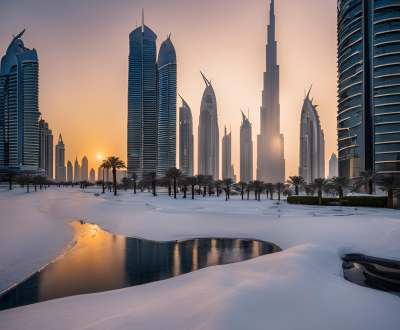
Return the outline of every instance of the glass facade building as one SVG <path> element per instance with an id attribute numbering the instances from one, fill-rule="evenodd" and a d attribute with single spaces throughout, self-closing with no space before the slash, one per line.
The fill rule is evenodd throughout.
<path id="1" fill-rule="evenodd" d="M 252 130 L 252 126 L 250 122 L 248 117 L 242 112 L 242 123 L 240 129 L 240 181 L 248 183 L 253 180 L 253 151 Z"/>
<path id="2" fill-rule="evenodd" d="M 198 173 L 201 174 L 212 175 L 215 180 L 219 179 L 219 132 L 216 97 L 215 93 L 210 81 L 201 73 L 206 86 L 202 99 L 200 110 L 198 133 Z"/>
<path id="3" fill-rule="evenodd" d="M 8 48 L 6 54 L 1 60 L 0 83 L 0 170 L 3 172 L 13 168 L 15 172 L 26 172 L 32 174 L 42 172 L 39 168 L 39 119 L 40 115 L 38 102 L 39 82 L 39 66 L 37 53 L 35 49 L 31 50 L 25 47 L 23 42 L 20 38 L 24 34 L 25 30 L 13 38 Z"/>
<path id="4" fill-rule="evenodd" d="M 140 181 L 148 172 L 157 172 L 157 81 L 156 58 L 156 34 L 145 25 L 143 24 L 130 33 L 129 38 L 129 63 L 128 86 L 128 113 L 127 136 L 127 144 L 128 176 L 137 173 Z"/>
<path id="5" fill-rule="evenodd" d="M 161 45 L 158 56 L 157 67 L 157 125 L 158 129 L 157 134 L 157 172 L 159 176 L 163 176 L 169 167 L 176 167 L 176 145 L 177 97 L 177 62 L 175 49 L 169 37 Z"/>
<path id="6" fill-rule="evenodd" d="M 357 177 L 362 170 L 373 169 L 381 173 L 399 175 L 400 171 L 400 5 L 399 1 L 389 0 L 350 0 L 348 1 L 338 1 L 337 11 L 338 17 L 338 127 L 338 153 L 339 175 L 353 179 Z"/>
<path id="7" fill-rule="evenodd" d="M 39 167 L 45 170 L 48 178 L 53 179 L 53 168 L 54 164 L 53 159 L 53 138 L 52 131 L 49 127 L 48 123 L 41 119 L 39 122 Z"/>
<path id="8" fill-rule="evenodd" d="M 194 146 L 193 123 L 192 118 L 192 113 L 190 107 L 180 95 L 182 102 L 182 107 L 179 108 L 179 167 L 185 175 L 190 176 L 194 176 L 194 154 L 193 150 Z"/>

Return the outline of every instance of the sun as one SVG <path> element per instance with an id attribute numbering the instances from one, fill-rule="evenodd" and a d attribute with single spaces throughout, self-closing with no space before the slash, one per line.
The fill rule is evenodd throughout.
<path id="1" fill-rule="evenodd" d="M 98 158 L 101 159 L 101 155 L 99 155 Z"/>

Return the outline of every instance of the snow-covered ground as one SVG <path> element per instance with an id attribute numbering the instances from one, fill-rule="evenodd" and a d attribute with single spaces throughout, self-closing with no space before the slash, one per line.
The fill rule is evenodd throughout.
<path id="1" fill-rule="evenodd" d="M 363 253 L 378 257 L 400 260 L 400 212 L 395 210 L 356 208 L 319 207 L 291 205 L 276 205 L 265 198 L 260 202 L 251 199 L 242 201 L 238 195 L 226 202 L 224 196 L 203 197 L 196 195 L 195 200 L 170 197 L 163 193 L 154 198 L 149 192 L 133 195 L 132 191 L 122 192 L 115 197 L 109 192 L 99 197 L 93 195 L 99 189 L 52 188 L 33 194 L 23 194 L 22 188 L 11 192 L 0 191 L 1 212 L 0 243 L 0 283 L 6 283 L 9 274 L 20 275 L 20 280 L 33 270 L 24 263 L 37 253 L 35 249 L 59 251 L 61 241 L 65 246 L 70 238 L 70 230 L 62 219 L 69 218 L 98 224 L 103 229 L 112 233 L 156 240 L 173 240 L 186 238 L 217 237 L 255 238 L 273 242 L 280 245 L 285 251 L 234 264 L 207 268 L 170 279 L 115 291 L 64 298 L 0 312 L 0 328 L 11 329 L 131 329 L 344 329 L 400 329 L 400 297 L 358 286 L 343 279 L 340 256 L 349 252 Z M 37 268 L 48 262 L 55 254 L 47 253 Z M 3 214 L 14 221 L 15 225 L 4 219 Z M 17 244 L 22 240 L 26 241 L 24 247 Z M 335 216 L 335 214 L 353 214 L 348 216 Z M 40 236 L 41 243 L 34 246 Z M 7 264 L 7 272 L 2 271 Z"/>

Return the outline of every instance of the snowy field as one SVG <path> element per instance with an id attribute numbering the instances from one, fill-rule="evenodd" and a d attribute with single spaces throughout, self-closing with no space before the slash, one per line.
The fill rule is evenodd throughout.
<path id="1" fill-rule="evenodd" d="M 20 188 L 11 191 L 0 190 L 0 291 L 21 280 L 50 261 L 72 240 L 73 231 L 65 219 L 81 220 L 97 224 L 103 229 L 115 234 L 165 241 L 189 238 L 214 237 L 252 238 L 266 240 L 280 245 L 285 251 L 238 263 L 207 268 L 166 280 L 108 292 L 63 298 L 0 312 L 0 329 L 11 329 L 305 329 L 400 329 L 400 297 L 355 285 L 343 279 L 340 257 L 346 253 L 364 253 L 372 256 L 400 260 L 400 212 L 396 210 L 359 208 L 318 207 L 290 205 L 275 205 L 276 201 L 255 201 L 253 195 L 248 202 L 235 195 L 227 203 L 224 196 L 203 197 L 196 195 L 195 200 L 183 199 L 181 193 L 176 200 L 162 192 L 155 198 L 149 193 L 120 192 L 116 198 L 109 192 L 99 197 L 93 196 L 100 189 L 52 188 L 28 194 Z M 335 216 L 335 214 L 352 214 L 348 216 Z"/>

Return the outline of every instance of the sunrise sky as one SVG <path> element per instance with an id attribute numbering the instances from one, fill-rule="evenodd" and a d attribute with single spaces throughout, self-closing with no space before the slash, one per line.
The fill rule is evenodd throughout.
<path id="1" fill-rule="evenodd" d="M 70 0 L 66 1 L 44 0 L 2 0 L 0 14 L 0 58 L 4 55 L 13 36 L 26 29 L 23 39 L 26 47 L 37 49 L 39 58 L 40 111 L 52 130 L 55 145 L 61 132 L 66 148 L 66 159 L 73 162 L 78 155 L 79 163 L 85 154 L 89 160 L 89 168 L 100 166 L 99 156 L 119 156 L 126 160 L 126 140 L 129 34 L 141 20 L 141 10 L 145 9 L 145 23 L 158 35 L 157 46 L 170 34 L 177 53 L 178 67 L 178 91 L 191 107 L 194 119 L 195 153 L 195 173 L 197 173 L 197 132 L 201 99 L 205 86 L 199 70 L 212 82 L 216 94 L 221 139 L 224 125 L 232 127 L 232 157 L 239 180 L 239 132 L 241 121 L 240 108 L 245 112 L 250 108 L 250 120 L 253 124 L 254 164 L 256 165 L 257 135 L 260 129 L 259 124 L 263 73 L 265 69 L 265 49 L 270 0 L 149 0 L 145 1 L 123 0 Z M 298 174 L 299 152 L 299 122 L 304 93 L 313 84 L 311 95 L 317 107 L 325 134 L 326 150 L 325 158 L 327 175 L 329 157 L 337 150 L 336 137 L 336 0 L 276 0 L 276 14 L 278 53 L 280 76 L 281 130 L 285 137 L 286 176 Z"/>

